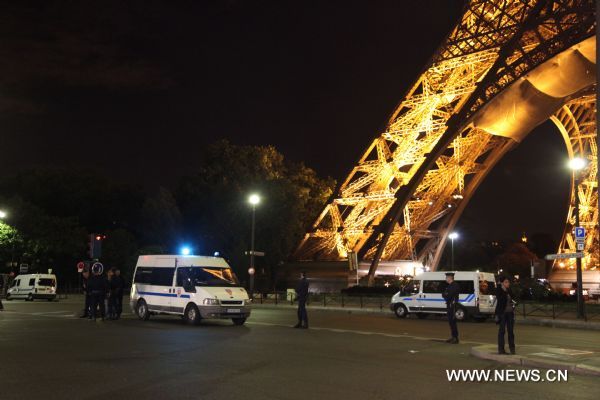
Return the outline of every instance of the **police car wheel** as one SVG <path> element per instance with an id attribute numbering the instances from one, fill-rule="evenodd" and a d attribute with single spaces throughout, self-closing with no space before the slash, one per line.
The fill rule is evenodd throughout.
<path id="1" fill-rule="evenodd" d="M 400 305 L 396 305 L 395 310 L 395 315 L 399 318 L 404 318 L 406 317 L 408 313 L 406 307 L 402 304 L 398 304 Z"/>
<path id="2" fill-rule="evenodd" d="M 466 319 L 467 315 L 467 314 L 466 310 L 462 307 L 457 307 L 455 311 L 455 316 L 456 320 L 460 321 L 464 321 Z"/>
<path id="3" fill-rule="evenodd" d="M 194 304 L 190 304 L 186 307 L 184 315 L 184 320 L 187 324 L 192 325 L 197 325 L 200 323 L 201 317 L 198 309 Z"/>
<path id="4" fill-rule="evenodd" d="M 232 318 L 233 323 L 236 325 L 240 326 L 244 324 L 246 320 L 246 318 Z"/>
<path id="5" fill-rule="evenodd" d="M 147 304 L 144 299 L 140 299 L 137 304 L 136 309 L 136 313 L 139 318 L 144 321 L 149 319 L 150 315 Z"/>

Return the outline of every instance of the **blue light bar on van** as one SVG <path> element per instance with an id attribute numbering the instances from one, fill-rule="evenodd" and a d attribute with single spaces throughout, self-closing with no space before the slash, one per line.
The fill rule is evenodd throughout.
<path id="1" fill-rule="evenodd" d="M 181 255 L 185 255 L 186 256 L 191 254 L 191 249 L 189 247 L 185 246 L 183 247 L 182 247 L 180 251 Z"/>

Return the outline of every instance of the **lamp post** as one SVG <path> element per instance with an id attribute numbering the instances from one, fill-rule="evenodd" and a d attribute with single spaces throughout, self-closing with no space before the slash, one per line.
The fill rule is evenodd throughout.
<path id="1" fill-rule="evenodd" d="M 578 228 L 580 224 L 579 205 L 579 199 L 578 192 L 580 181 L 579 171 L 580 171 L 586 167 L 586 162 L 583 158 L 575 157 L 570 159 L 568 165 L 573 173 L 573 182 L 575 194 L 575 205 L 574 209 L 575 215 L 575 228 Z M 576 290 L 577 296 L 577 318 L 584 318 L 584 313 L 585 315 L 582 282 L 582 263 L 581 258 L 577 257 L 576 260 L 576 274 L 577 286 Z"/>
<path id="2" fill-rule="evenodd" d="M 448 237 L 451 239 L 451 268 L 454 269 L 454 240 L 458 238 L 458 233 L 454 232 L 451 232 Z"/>
<path id="3" fill-rule="evenodd" d="M 254 264 L 255 240 L 255 213 L 256 207 L 260 202 L 260 196 L 257 194 L 251 194 L 248 199 L 248 201 L 252 206 L 252 214 L 251 237 L 250 265 L 248 272 L 249 272 L 249 283 L 250 299 L 253 296 L 255 268 Z"/>

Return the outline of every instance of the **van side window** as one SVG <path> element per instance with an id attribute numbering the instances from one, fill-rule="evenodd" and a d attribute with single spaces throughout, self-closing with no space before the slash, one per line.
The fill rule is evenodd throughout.
<path id="1" fill-rule="evenodd" d="M 172 286 L 173 282 L 173 278 L 175 270 L 175 268 L 153 268 L 151 276 L 151 280 L 150 284 L 160 286 Z"/>
<path id="2" fill-rule="evenodd" d="M 466 281 L 456 280 L 457 284 L 458 284 L 460 289 L 459 293 L 462 294 L 473 294 L 474 292 L 474 283 L 472 280 Z"/>
<path id="3" fill-rule="evenodd" d="M 149 284 L 150 284 L 151 280 L 152 270 L 155 268 L 147 267 L 137 267 L 134 279 L 134 283 Z"/>
<path id="4" fill-rule="evenodd" d="M 13 287 L 18 286 L 19 282 L 18 278 L 17 280 L 14 280 L 11 285 L 11 287 Z"/>
<path id="5" fill-rule="evenodd" d="M 34 286 L 35 284 L 35 278 L 33 278 L 29 280 L 29 286 Z"/>
<path id="6" fill-rule="evenodd" d="M 479 283 L 479 291 L 481 295 L 493 295 L 495 292 L 495 282 L 491 281 L 484 280 L 480 280 Z"/>
<path id="7" fill-rule="evenodd" d="M 446 282 L 442 280 L 424 280 L 423 283 L 423 293 L 442 293 L 444 288 L 445 288 Z"/>
<path id="8" fill-rule="evenodd" d="M 421 281 L 419 280 L 411 280 L 409 284 L 406 286 L 404 291 L 406 295 L 416 294 L 419 292 Z"/>

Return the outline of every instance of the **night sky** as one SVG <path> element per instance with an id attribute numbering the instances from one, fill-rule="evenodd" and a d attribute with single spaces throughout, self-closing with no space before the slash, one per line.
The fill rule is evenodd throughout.
<path id="1" fill-rule="evenodd" d="M 153 187 L 157 185 L 173 187 L 181 175 L 193 172 L 203 146 L 223 137 L 237 144 L 273 144 L 289 159 L 304 162 L 321 173 L 342 181 L 369 142 L 384 126 L 388 116 L 459 17 L 462 1 L 258 1 L 119 1 L 97 2 L 46 1 L 38 3 L 14 2 L 2 6 L 0 29 L 0 170 L 7 174 L 32 166 L 82 166 L 94 168 L 114 178 Z M 522 231 L 551 233 L 559 239 L 567 205 L 568 175 L 563 165 L 566 152 L 557 130 L 546 123 L 501 162 L 481 187 L 458 226 L 471 224 L 472 234 L 483 239 L 514 238 Z"/>

